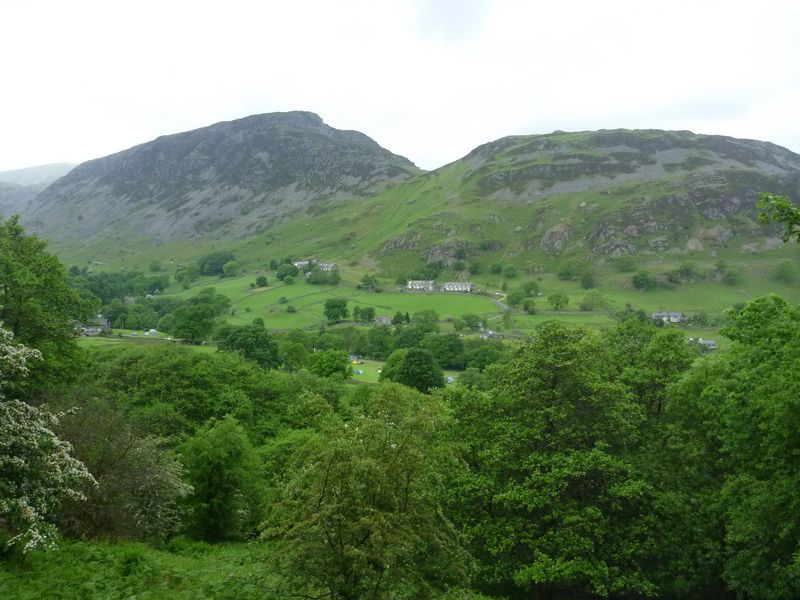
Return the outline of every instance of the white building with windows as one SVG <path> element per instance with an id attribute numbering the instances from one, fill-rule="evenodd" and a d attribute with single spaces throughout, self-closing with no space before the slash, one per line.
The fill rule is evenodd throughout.
<path id="1" fill-rule="evenodd" d="M 447 292 L 459 292 L 468 293 L 474 291 L 474 285 L 469 282 L 446 282 L 441 285 L 441 290 Z"/>
<path id="2" fill-rule="evenodd" d="M 435 291 L 435 282 L 432 280 L 409 280 L 406 285 L 406 289 L 413 291 Z"/>
<path id="3" fill-rule="evenodd" d="M 664 311 L 656 312 L 651 314 L 651 319 L 655 321 L 661 321 L 664 323 L 679 323 L 685 320 L 681 312 Z"/>

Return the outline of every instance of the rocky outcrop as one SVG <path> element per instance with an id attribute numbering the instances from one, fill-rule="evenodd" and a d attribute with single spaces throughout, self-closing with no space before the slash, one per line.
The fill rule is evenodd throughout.
<path id="1" fill-rule="evenodd" d="M 570 240 L 573 231 L 569 224 L 565 223 L 560 223 L 548 229 L 544 234 L 540 242 L 540 248 L 544 251 L 551 254 L 558 253 L 564 250 Z"/>
<path id="2" fill-rule="evenodd" d="M 413 251 L 417 250 L 421 237 L 421 233 L 414 231 L 408 231 L 403 234 L 387 241 L 381 249 L 380 254 L 384 256 L 388 256 L 400 251 Z"/>
<path id="3" fill-rule="evenodd" d="M 426 255 L 425 261 L 430 264 L 435 263 L 440 263 L 449 266 L 459 260 L 465 259 L 475 254 L 476 248 L 472 242 L 464 240 L 445 240 L 444 242 L 431 246 Z"/>

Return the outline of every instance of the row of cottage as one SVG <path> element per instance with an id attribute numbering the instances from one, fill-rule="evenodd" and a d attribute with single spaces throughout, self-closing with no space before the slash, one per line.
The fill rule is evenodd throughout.
<path id="1" fill-rule="evenodd" d="M 433 280 L 408 280 L 406 286 L 406 290 L 417 291 L 427 291 L 462 292 L 468 293 L 474 291 L 474 285 L 469 282 L 445 282 L 438 286 Z"/>
<path id="2" fill-rule="evenodd" d="M 292 264 L 300 270 L 303 271 L 307 270 L 315 266 L 319 268 L 320 270 L 328 272 L 336 270 L 337 266 L 336 263 L 323 261 L 315 261 L 307 259 L 305 260 L 301 260 L 293 261 Z"/>

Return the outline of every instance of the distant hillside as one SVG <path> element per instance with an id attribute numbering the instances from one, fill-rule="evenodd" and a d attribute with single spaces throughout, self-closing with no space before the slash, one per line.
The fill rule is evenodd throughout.
<path id="1" fill-rule="evenodd" d="M 55 163 L 7 171 L 0 171 L 0 182 L 14 184 L 22 186 L 46 186 L 68 173 L 75 165 L 71 163 Z"/>
<path id="2" fill-rule="evenodd" d="M 0 181 L 0 217 L 7 217 L 17 213 L 24 212 L 29 202 L 35 197 L 38 190 L 31 189 L 30 187 Z"/>
<path id="3" fill-rule="evenodd" d="M 681 260 L 683 256 L 700 259 L 719 257 L 735 258 L 783 248 L 777 228 L 756 224 L 756 198 L 764 190 L 800 199 L 800 155 L 766 142 L 656 130 L 615 130 L 508 137 L 480 146 L 460 160 L 391 188 L 356 208 L 346 206 L 326 213 L 324 221 L 280 224 L 265 232 L 274 246 L 288 253 L 321 255 L 332 258 L 380 265 L 384 273 L 409 273 L 427 264 L 439 263 L 448 268 L 448 277 L 466 276 L 457 270 L 472 262 L 513 264 L 530 273 L 553 268 L 568 257 L 600 263 L 624 255 Z"/>
<path id="4" fill-rule="evenodd" d="M 27 213 L 30 209 L 29 205 L 36 195 L 50 184 L 70 171 L 75 165 L 67 163 L 58 163 L 8 171 L 0 171 L 0 217 L 7 217 L 16 213 Z"/>
<path id="5" fill-rule="evenodd" d="M 767 190 L 796 197 L 800 188 L 800 155 L 770 143 L 681 132 L 650 130 L 612 130 L 606 131 L 508 137 L 480 146 L 460 160 L 439 170 L 433 175 L 451 182 L 441 192 L 450 197 L 439 203 L 448 207 L 448 233 L 443 237 L 423 221 L 414 230 L 435 244 L 446 238 L 451 246 L 475 247 L 473 242 L 488 239 L 508 255 L 586 253 L 602 256 L 643 253 L 682 253 L 740 243 L 762 248 L 774 242 L 763 239 L 768 230 L 754 223 L 756 195 Z"/>
<path id="6" fill-rule="evenodd" d="M 235 238 L 253 234 L 288 216 L 319 207 L 329 201 L 368 197 L 420 172 L 409 160 L 388 151 L 360 132 L 336 130 L 326 125 L 319 116 L 305 111 L 257 115 L 160 138 L 113 155 L 83 163 L 41 193 L 24 217 L 43 236 L 58 240 L 125 232 L 160 240 L 193 238 L 203 236 Z"/>

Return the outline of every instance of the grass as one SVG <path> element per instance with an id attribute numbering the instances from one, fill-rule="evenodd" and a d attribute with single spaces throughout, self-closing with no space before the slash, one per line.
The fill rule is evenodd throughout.
<path id="1" fill-rule="evenodd" d="M 31 600 L 43 598 L 50 600 L 68 600 L 88 598 L 135 598 L 140 600 L 171 599 L 254 599 L 275 597 L 268 591 L 276 585 L 275 577 L 269 572 L 268 547 L 262 543 L 213 545 L 177 540 L 161 548 L 136 543 L 86 542 L 63 542 L 58 549 L 46 552 L 32 552 L 21 565 L 0 560 L 0 589 L 4 600 Z"/>
<path id="2" fill-rule="evenodd" d="M 272 278 L 273 284 L 265 288 L 250 288 L 249 283 L 255 279 L 254 275 L 249 274 L 235 278 L 206 280 L 188 290 L 175 291 L 173 296 L 185 299 L 195 295 L 204 288 L 213 287 L 216 291 L 229 297 L 232 303 L 232 314 L 227 317 L 229 322 L 236 325 L 248 324 L 256 317 L 263 318 L 269 329 L 311 328 L 326 324 L 324 306 L 326 299 L 347 298 L 350 311 L 357 306 L 374 308 L 377 316 L 393 317 L 397 312 L 407 312 L 412 315 L 426 309 L 435 309 L 443 320 L 453 319 L 467 313 L 475 313 L 487 317 L 497 313 L 498 309 L 487 297 L 473 294 L 399 292 L 395 291 L 368 292 L 347 284 L 335 287 L 310 285 L 302 281 L 287 285 Z M 291 306 L 297 311 L 292 314 L 286 310 Z"/>

